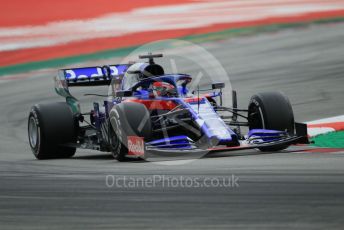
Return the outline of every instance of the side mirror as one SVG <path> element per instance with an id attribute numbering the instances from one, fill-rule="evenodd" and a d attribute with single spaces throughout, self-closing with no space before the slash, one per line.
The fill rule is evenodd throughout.
<path id="1" fill-rule="evenodd" d="M 129 90 L 124 90 L 120 91 L 116 91 L 115 94 L 116 97 L 129 97 L 133 95 L 133 92 Z"/>
<path id="2" fill-rule="evenodd" d="M 221 89 L 225 87 L 225 83 L 221 82 L 216 82 L 218 83 L 213 83 L 212 85 L 212 89 Z"/>

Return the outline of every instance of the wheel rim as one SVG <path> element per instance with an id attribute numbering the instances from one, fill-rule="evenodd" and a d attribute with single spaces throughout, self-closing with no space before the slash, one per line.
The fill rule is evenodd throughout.
<path id="1" fill-rule="evenodd" d="M 32 148 L 35 148 L 37 144 L 38 140 L 38 132 L 39 132 L 37 124 L 34 117 L 31 117 L 29 121 L 29 130 L 28 128 L 29 134 L 29 141 Z"/>
<path id="2" fill-rule="evenodd" d="M 118 140 L 117 135 L 116 137 L 115 135 L 111 137 L 111 145 L 113 149 L 117 149 L 119 145 L 119 138 Z"/>
<path id="3" fill-rule="evenodd" d="M 109 131 L 109 137 L 112 153 L 112 154 L 116 159 L 116 157 L 118 154 L 117 152 L 120 145 L 120 141 L 116 134 L 113 130 L 112 126 L 110 124 Z"/>

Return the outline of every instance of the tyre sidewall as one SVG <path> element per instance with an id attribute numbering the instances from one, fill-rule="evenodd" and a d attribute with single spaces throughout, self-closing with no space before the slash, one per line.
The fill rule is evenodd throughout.
<path id="1" fill-rule="evenodd" d="M 252 97 L 249 103 L 249 110 L 252 105 L 257 106 L 262 116 L 262 123 L 265 125 L 261 128 L 276 130 L 285 131 L 286 128 L 288 132 L 291 136 L 294 132 L 294 117 L 292 108 L 290 103 L 287 97 L 283 94 L 279 92 L 273 92 L 269 93 L 262 93 L 252 96 Z"/>
<path id="2" fill-rule="evenodd" d="M 76 121 L 67 103 L 63 102 L 57 102 L 59 103 L 44 104 L 40 104 L 33 106 L 30 112 L 29 119 L 29 123 L 32 116 L 33 117 L 37 126 L 38 132 L 37 142 L 36 146 L 31 146 L 31 142 L 30 145 L 33 153 L 37 159 L 41 159 L 62 158 L 70 157 L 74 155 L 76 148 L 74 147 L 66 147 L 62 144 L 76 143 L 77 139 L 76 135 L 77 131 Z"/>
<path id="3" fill-rule="evenodd" d="M 128 152 L 127 144 L 128 142 L 128 136 L 138 136 L 143 137 L 146 141 L 151 135 L 151 122 L 149 117 L 149 113 L 145 106 L 139 103 L 128 102 L 124 102 L 115 106 L 110 112 L 110 125 L 113 130 L 115 135 L 119 138 L 121 144 L 118 145 L 118 149 L 112 149 L 113 154 L 116 159 L 124 159 L 124 157 Z M 142 121 L 147 115 L 148 118 L 143 125 L 141 131 L 137 130 L 138 127 Z M 112 136 L 108 138 L 112 140 Z"/>
<path id="4" fill-rule="evenodd" d="M 31 141 L 29 141 L 30 146 L 35 156 L 35 157 L 39 158 L 39 153 L 42 147 L 42 139 L 41 141 L 42 135 L 42 130 L 40 126 L 41 125 L 39 121 L 38 115 L 35 108 L 32 108 L 32 109 L 29 116 L 28 125 L 28 132 L 30 132 L 29 127 L 31 119 L 33 119 L 36 125 L 37 129 L 37 135 L 36 146 L 32 146 Z"/>
<path id="5" fill-rule="evenodd" d="M 282 93 L 278 92 L 270 92 L 266 93 L 260 93 L 251 97 L 249 104 L 249 115 L 253 109 L 258 109 L 260 114 L 261 121 L 262 127 L 254 127 L 250 124 L 248 129 L 256 128 L 269 129 L 274 130 L 287 131 L 290 135 L 294 135 L 294 117 L 292 108 L 288 98 Z M 262 151 L 277 151 L 282 150 L 288 147 L 289 145 L 284 144 L 276 146 L 258 148 Z M 250 121 L 253 123 L 258 121 Z"/>

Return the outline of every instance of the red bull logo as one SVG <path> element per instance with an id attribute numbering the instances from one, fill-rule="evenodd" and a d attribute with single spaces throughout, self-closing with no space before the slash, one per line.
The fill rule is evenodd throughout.
<path id="1" fill-rule="evenodd" d="M 128 136 L 128 155 L 141 156 L 145 155 L 144 154 L 144 141 L 142 137 L 134 136 Z"/>

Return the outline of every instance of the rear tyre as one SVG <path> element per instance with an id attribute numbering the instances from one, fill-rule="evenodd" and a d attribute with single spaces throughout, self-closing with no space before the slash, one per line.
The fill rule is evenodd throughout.
<path id="1" fill-rule="evenodd" d="M 113 157 L 119 161 L 125 161 L 129 159 L 125 156 L 128 154 L 128 150 L 127 145 L 128 141 L 127 136 L 137 136 L 142 137 L 146 140 L 150 138 L 152 132 L 150 115 L 149 112 L 145 106 L 139 103 L 129 102 L 125 102 L 114 106 L 110 112 L 110 118 L 109 137 L 111 150 Z"/>
<path id="2" fill-rule="evenodd" d="M 66 144 L 75 144 L 77 140 L 77 123 L 68 105 L 64 102 L 57 102 L 59 103 L 45 104 L 40 104 L 34 105 L 31 109 L 28 120 L 28 129 L 29 143 L 34 156 L 39 159 L 68 158 L 74 156 L 76 149 L 75 147 L 63 146 Z"/>
<path id="3" fill-rule="evenodd" d="M 265 92 L 263 93 L 259 93 L 251 97 L 248 110 L 249 129 L 269 129 L 274 130 L 287 131 L 290 135 L 294 135 L 294 117 L 292 107 L 287 97 L 283 94 L 279 92 Z M 277 151 L 282 150 L 288 147 L 290 145 L 278 145 L 280 146 L 266 147 L 259 148 L 259 150 L 264 151 Z"/>

